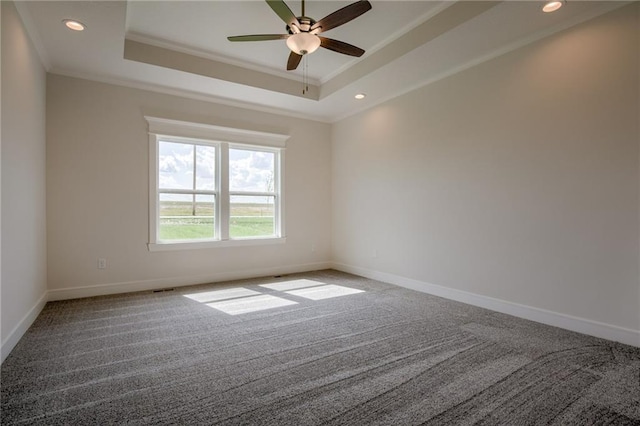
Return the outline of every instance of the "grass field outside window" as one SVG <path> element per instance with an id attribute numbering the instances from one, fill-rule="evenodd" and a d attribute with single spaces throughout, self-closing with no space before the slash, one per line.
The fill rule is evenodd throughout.
<path id="1" fill-rule="evenodd" d="M 197 202 L 194 215 L 193 203 L 187 202 L 166 202 L 161 204 L 159 228 L 159 236 L 161 240 L 191 240 L 215 237 L 214 216 L 214 207 L 210 205 L 201 206 Z M 274 213 L 272 204 L 243 204 L 235 203 L 230 217 L 229 226 L 230 235 L 234 238 L 253 237 L 266 237 L 274 235 Z"/>

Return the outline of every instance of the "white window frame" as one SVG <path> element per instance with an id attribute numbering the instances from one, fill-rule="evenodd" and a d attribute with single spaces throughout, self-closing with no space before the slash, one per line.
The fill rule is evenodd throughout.
<path id="1" fill-rule="evenodd" d="M 252 131 L 155 117 L 145 116 L 149 127 L 149 240 L 148 247 L 149 251 L 177 250 L 270 244 L 277 244 L 286 242 L 284 222 L 284 156 L 288 135 Z M 158 172 L 159 163 L 158 150 L 160 140 L 164 141 L 216 147 L 216 191 L 204 191 L 208 193 L 214 193 L 216 198 L 215 207 L 216 211 L 215 234 L 217 239 L 197 240 L 158 240 L 159 201 Z M 229 191 L 229 148 L 247 149 L 275 153 L 274 193 L 268 194 L 275 196 L 275 223 L 274 236 L 234 238 L 229 237 L 230 195 L 254 195 L 253 193 Z M 256 195 L 266 195 L 265 192 Z"/>

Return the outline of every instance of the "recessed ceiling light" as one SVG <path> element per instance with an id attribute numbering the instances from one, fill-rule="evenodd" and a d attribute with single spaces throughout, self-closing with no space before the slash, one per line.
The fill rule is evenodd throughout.
<path id="1" fill-rule="evenodd" d="M 355 95 L 355 99 L 356 99 L 360 100 L 365 98 L 367 94 L 361 93 Z"/>
<path id="2" fill-rule="evenodd" d="M 62 21 L 66 27 L 72 30 L 77 31 L 83 31 L 86 27 L 84 24 L 78 21 L 70 19 L 66 19 Z"/>
<path id="3" fill-rule="evenodd" d="M 552 0 L 554 1 L 549 1 L 543 6 L 542 10 L 545 12 L 550 13 L 548 12 L 553 12 L 561 8 L 565 2 L 564 0 Z"/>

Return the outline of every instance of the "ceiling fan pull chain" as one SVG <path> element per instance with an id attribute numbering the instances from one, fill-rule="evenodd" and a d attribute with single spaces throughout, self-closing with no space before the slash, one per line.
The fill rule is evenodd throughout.
<path id="1" fill-rule="evenodd" d="M 304 96 L 308 91 L 308 62 L 307 55 L 303 55 L 303 74 L 302 78 L 303 88 L 302 92 Z"/>

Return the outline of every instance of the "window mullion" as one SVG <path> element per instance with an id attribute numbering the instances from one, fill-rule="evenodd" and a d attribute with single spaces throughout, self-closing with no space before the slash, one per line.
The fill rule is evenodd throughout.
<path id="1" fill-rule="evenodd" d="M 218 165 L 219 175 L 219 189 L 220 199 L 218 204 L 219 208 L 220 240 L 229 240 L 230 205 L 229 186 L 229 145 L 226 143 L 220 143 L 220 157 Z"/>
<path id="2" fill-rule="evenodd" d="M 174 194 L 193 195 L 191 194 L 200 195 L 217 195 L 217 190 L 199 190 L 195 191 L 187 189 L 158 189 L 158 193 L 165 194 Z"/>
<path id="3" fill-rule="evenodd" d="M 149 231 L 149 239 L 150 243 L 154 244 L 158 241 L 159 227 L 159 202 L 158 179 L 157 175 L 159 168 L 158 148 L 159 142 L 157 136 L 154 134 L 149 134 L 149 146 L 151 159 L 149 173 L 149 206 L 150 210 Z"/>
<path id="4" fill-rule="evenodd" d="M 275 192 L 261 192 L 241 191 L 230 191 L 229 194 L 231 196 L 237 195 L 238 196 L 275 196 L 278 194 Z"/>
<path id="5" fill-rule="evenodd" d="M 196 154 L 197 149 L 196 145 L 193 145 L 193 168 L 192 187 L 194 192 L 192 198 L 192 216 L 196 217 L 196 174 L 197 168 L 196 164 L 197 158 L 197 152 Z"/>
<path id="6" fill-rule="evenodd" d="M 276 193 L 274 200 L 275 228 L 275 232 L 276 236 L 280 237 L 284 236 L 283 217 L 283 175 L 284 171 L 282 165 L 284 153 L 283 151 L 279 151 L 275 156 L 274 167 L 274 188 Z"/>

